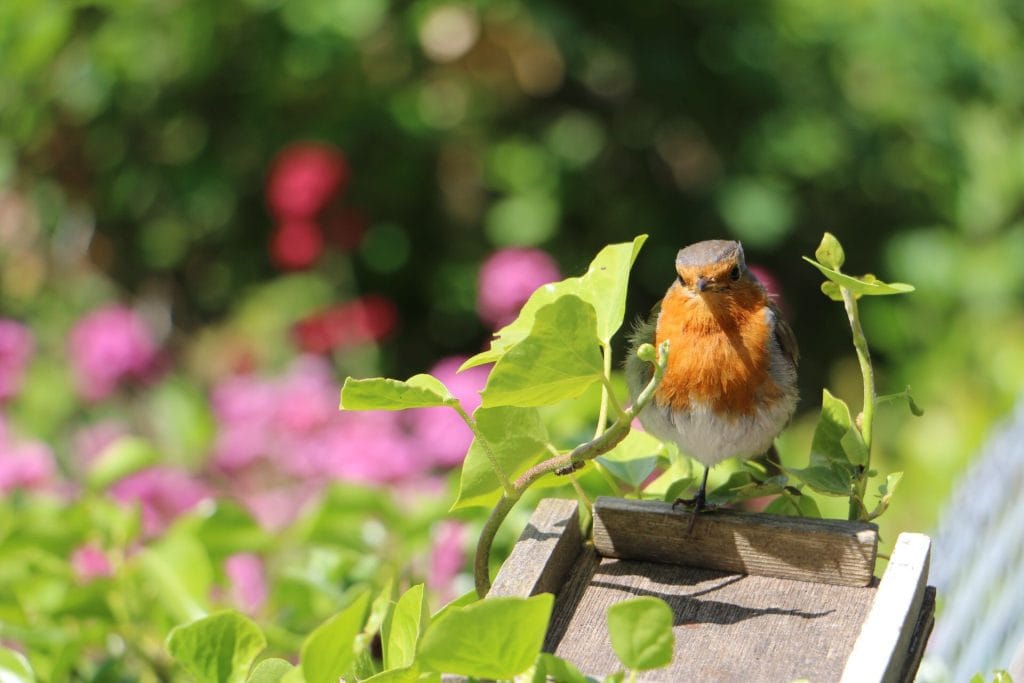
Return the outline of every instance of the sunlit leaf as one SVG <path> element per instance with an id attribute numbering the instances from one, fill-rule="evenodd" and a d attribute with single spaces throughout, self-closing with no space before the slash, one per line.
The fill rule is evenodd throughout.
<path id="1" fill-rule="evenodd" d="M 214 614 L 185 625 L 174 628 L 168 636 L 167 647 L 172 656 L 201 683 L 232 683 L 245 681 L 250 667 L 256 657 L 266 646 L 266 639 L 258 626 L 244 615 L 234 611 L 227 611 Z"/>
<path id="2" fill-rule="evenodd" d="M 674 637 L 672 629 L 674 618 L 673 610 L 661 599 L 646 596 L 618 602 L 607 609 L 608 628 L 613 649 L 622 663 L 628 668 L 641 671 L 664 667 L 671 663 L 674 649 Z"/>
<path id="3" fill-rule="evenodd" d="M 807 257 L 802 258 L 815 267 L 827 278 L 841 287 L 845 288 L 858 295 L 889 295 L 913 292 L 915 288 L 911 285 L 899 282 L 885 283 L 870 275 L 859 278 L 847 275 L 827 267 Z"/>
<path id="4" fill-rule="evenodd" d="M 896 401 L 906 401 L 911 412 L 915 416 L 920 417 L 924 415 L 924 412 L 915 401 L 911 393 L 911 389 L 908 385 L 905 390 L 901 392 L 879 396 L 876 399 L 876 403 L 881 404 Z"/>
<path id="5" fill-rule="evenodd" d="M 541 653 L 535 665 L 532 683 L 547 683 L 547 681 L 556 681 L 560 683 L 587 683 L 592 680 L 585 676 L 570 662 L 549 653 Z"/>
<path id="6" fill-rule="evenodd" d="M 391 669 L 383 671 L 363 680 L 362 683 L 416 683 L 422 680 L 419 667 L 415 666 L 402 667 L 404 668 Z"/>
<path id="7" fill-rule="evenodd" d="M 815 252 L 815 257 L 817 261 L 828 268 L 839 271 L 845 260 L 845 254 L 843 249 L 837 238 L 829 232 L 825 232 L 819 245 Z"/>
<path id="8" fill-rule="evenodd" d="M 260 662 L 254 667 L 247 680 L 246 683 L 280 683 L 284 677 L 296 668 L 291 663 L 286 660 L 278 658 L 269 658 Z"/>
<path id="9" fill-rule="evenodd" d="M 886 511 L 890 505 L 892 496 L 899 484 L 903 476 L 903 472 L 897 472 L 887 475 L 885 482 L 880 485 L 878 493 L 879 497 L 879 501 L 876 507 L 870 514 L 869 519 L 875 519 Z"/>
<path id="10" fill-rule="evenodd" d="M 0 646 L 0 681 L 7 683 L 35 683 L 36 678 L 31 666 L 26 658 L 20 652 Z"/>
<path id="11" fill-rule="evenodd" d="M 787 488 L 764 509 L 764 513 L 813 518 L 821 518 L 822 516 L 817 504 L 811 496 L 805 494 L 795 493 Z"/>
<path id="12" fill-rule="evenodd" d="M 350 605 L 324 622 L 308 635 L 302 645 L 300 655 L 301 669 L 307 683 L 322 683 L 335 682 L 344 675 L 355 658 L 354 644 L 357 635 L 361 631 L 370 599 L 370 592 L 362 591 Z"/>
<path id="13" fill-rule="evenodd" d="M 534 292 L 524 305 L 515 321 L 497 331 L 489 349 L 468 359 L 460 369 L 497 361 L 510 349 L 528 336 L 533 327 L 537 311 L 564 296 L 570 295 L 579 297 L 594 306 L 596 318 L 596 333 L 599 339 L 607 343 L 621 326 L 625 308 L 625 296 L 630 270 L 640 249 L 646 240 L 648 235 L 640 235 L 630 243 L 608 245 L 598 253 L 583 276 L 568 278 L 559 282 L 543 285 Z"/>
<path id="14" fill-rule="evenodd" d="M 434 671 L 491 679 L 510 679 L 526 670 L 534 663 L 543 643 L 554 599 L 552 595 L 544 593 L 527 599 L 512 597 L 491 598 L 478 601 L 466 606 L 447 610 L 444 615 L 433 620 L 421 639 L 419 658 L 421 665 Z"/>
<path id="15" fill-rule="evenodd" d="M 346 379 L 341 392 L 339 408 L 343 410 L 402 410 L 413 408 L 453 405 L 458 401 L 439 380 L 429 374 L 417 374 L 405 381 L 384 378 L 356 379 L 350 377 Z"/>
<path id="16" fill-rule="evenodd" d="M 537 408 L 500 407 L 496 408 L 478 408 L 474 415 L 478 430 L 489 445 L 503 471 L 512 479 L 540 460 L 547 451 L 548 435 Z M 479 506 L 489 507 L 496 503 L 503 489 L 482 444 L 475 438 L 463 463 L 458 496 L 451 509 Z"/>
<path id="17" fill-rule="evenodd" d="M 649 478 L 662 458 L 665 448 L 661 441 L 647 433 L 639 430 L 631 430 L 623 440 L 607 453 L 597 458 L 615 477 L 636 488 Z"/>
<path id="18" fill-rule="evenodd" d="M 529 335 L 504 354 L 491 371 L 486 385 L 481 394 L 483 406 L 488 408 L 502 406 L 542 406 L 577 397 L 603 376 L 603 361 L 595 335 L 596 316 L 593 306 L 576 296 L 564 296 L 539 310 Z"/>
<path id="19" fill-rule="evenodd" d="M 91 466 L 87 478 L 88 485 L 94 489 L 103 489 L 125 477 L 146 467 L 160 460 L 160 454 L 149 440 L 136 437 L 123 437 L 115 441 L 103 450 Z"/>
<path id="20" fill-rule="evenodd" d="M 845 471 L 840 467 L 833 467 L 826 465 L 813 466 L 802 469 L 793 469 L 787 468 L 786 472 L 802 481 L 815 491 L 824 494 L 834 496 L 846 496 L 850 494 L 853 475 L 853 470 Z"/>
<path id="21" fill-rule="evenodd" d="M 383 664 L 386 669 L 406 668 L 412 665 L 415 658 L 417 644 L 429 621 L 429 612 L 424 596 L 424 584 L 417 584 L 406 591 L 384 621 L 381 631 L 383 646 Z"/>

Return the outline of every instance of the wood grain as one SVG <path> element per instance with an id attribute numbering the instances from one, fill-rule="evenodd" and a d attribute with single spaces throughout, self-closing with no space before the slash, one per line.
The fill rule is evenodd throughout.
<path id="1" fill-rule="evenodd" d="M 872 581 L 877 548 L 877 526 L 865 523 L 789 517 L 721 510 L 700 512 L 690 530 L 691 512 L 673 509 L 670 503 L 599 497 L 594 506 L 593 538 L 595 547 L 602 556 L 684 565 L 729 572 L 837 585 L 866 586 Z"/>
<path id="2" fill-rule="evenodd" d="M 639 596 L 654 596 L 666 601 L 674 613 L 674 657 L 670 667 L 640 674 L 643 681 L 788 682 L 804 678 L 815 681 L 838 681 L 876 591 L 873 587 L 840 586 L 769 577 L 744 575 L 670 564 L 603 558 L 586 547 L 556 600 L 545 648 L 572 662 L 585 673 L 600 678 L 621 668 L 611 647 L 606 618 L 607 607 L 620 601 Z"/>
<path id="3" fill-rule="evenodd" d="M 579 554 L 583 543 L 578 514 L 578 504 L 575 500 L 553 499 L 549 498 L 541 501 L 521 535 L 512 552 L 499 571 L 488 593 L 488 597 L 505 596 L 529 597 L 542 592 L 557 593 Z"/>
<path id="4" fill-rule="evenodd" d="M 863 624 L 844 671 L 842 681 L 852 683 L 894 682 L 902 680 L 915 631 L 917 627 L 925 594 L 930 557 L 930 538 L 924 534 L 904 533 L 898 536 L 888 565 L 876 591 L 871 609 Z"/>

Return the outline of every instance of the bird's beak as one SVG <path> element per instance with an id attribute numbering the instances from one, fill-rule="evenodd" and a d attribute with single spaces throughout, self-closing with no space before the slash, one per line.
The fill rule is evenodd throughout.
<path id="1" fill-rule="evenodd" d="M 707 278 L 702 276 L 697 279 L 696 284 L 696 289 L 699 293 L 704 291 L 707 287 L 708 282 Z"/>

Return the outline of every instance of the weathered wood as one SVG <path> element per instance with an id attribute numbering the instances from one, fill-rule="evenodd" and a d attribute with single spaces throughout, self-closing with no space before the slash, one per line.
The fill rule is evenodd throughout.
<path id="1" fill-rule="evenodd" d="M 909 646 L 905 664 L 900 679 L 904 683 L 913 683 L 920 666 L 924 652 L 935 623 L 936 589 L 932 586 L 926 586 L 917 623 Z"/>
<path id="2" fill-rule="evenodd" d="M 864 621 L 843 673 L 842 681 L 849 683 L 866 683 L 898 681 L 902 679 L 913 635 L 918 623 L 925 592 L 930 555 L 930 538 L 922 534 L 902 533 L 898 537 L 887 567 L 875 593 L 871 609 Z"/>
<path id="3" fill-rule="evenodd" d="M 556 599 L 545 649 L 571 661 L 586 674 L 600 678 L 622 667 L 610 645 L 606 617 L 607 607 L 622 600 L 645 595 L 664 599 L 674 612 L 674 655 L 671 667 L 642 673 L 643 681 L 787 682 L 804 678 L 814 681 L 838 681 L 874 595 L 873 587 L 840 586 L 761 576 L 752 576 L 676 565 L 599 557 L 593 550 L 585 549 Z"/>
<path id="4" fill-rule="evenodd" d="M 505 596 L 529 597 L 542 592 L 557 593 L 580 552 L 583 544 L 578 514 L 578 504 L 575 500 L 553 499 L 544 499 L 540 503 L 522 533 L 512 552 L 499 571 L 488 593 L 488 597 Z"/>
<path id="5" fill-rule="evenodd" d="M 877 527 L 873 524 L 831 520 L 788 517 L 721 510 L 700 513 L 690 530 L 692 512 L 673 509 L 670 503 L 600 497 L 594 505 L 593 544 L 602 556 L 660 562 L 738 573 L 839 585 L 866 586 L 872 581 L 877 548 Z"/>

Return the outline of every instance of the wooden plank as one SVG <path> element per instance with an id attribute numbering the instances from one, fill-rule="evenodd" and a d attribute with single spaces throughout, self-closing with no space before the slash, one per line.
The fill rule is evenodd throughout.
<path id="1" fill-rule="evenodd" d="M 888 565 L 876 591 L 871 609 L 861 628 L 859 635 L 845 667 L 841 681 L 848 683 L 867 683 L 900 681 L 907 662 L 912 638 L 918 623 L 925 591 L 930 557 L 930 538 L 924 534 L 903 533 L 898 537 Z"/>
<path id="2" fill-rule="evenodd" d="M 873 524 L 835 520 L 813 519 L 719 510 L 699 513 L 691 529 L 692 512 L 673 510 L 670 503 L 599 497 L 594 506 L 593 538 L 595 547 L 602 556 L 671 563 L 739 573 L 838 585 L 866 586 L 872 581 L 877 548 L 877 527 Z"/>
<path id="3" fill-rule="evenodd" d="M 789 682 L 795 680 L 838 681 L 872 603 L 875 587 L 841 586 L 770 577 L 735 574 L 671 564 L 604 558 L 585 548 L 557 598 L 544 648 L 575 663 L 584 673 L 599 678 L 622 668 L 611 647 L 606 618 L 607 607 L 620 601 L 639 596 L 652 596 L 664 599 L 673 611 L 674 655 L 670 667 L 640 674 L 643 681 Z"/>
<path id="4" fill-rule="evenodd" d="M 582 536 L 578 514 L 578 504 L 575 500 L 555 499 L 543 499 L 534 512 L 511 553 L 499 571 L 487 597 L 506 596 L 528 597 L 543 592 L 557 593 L 582 548 Z"/>

